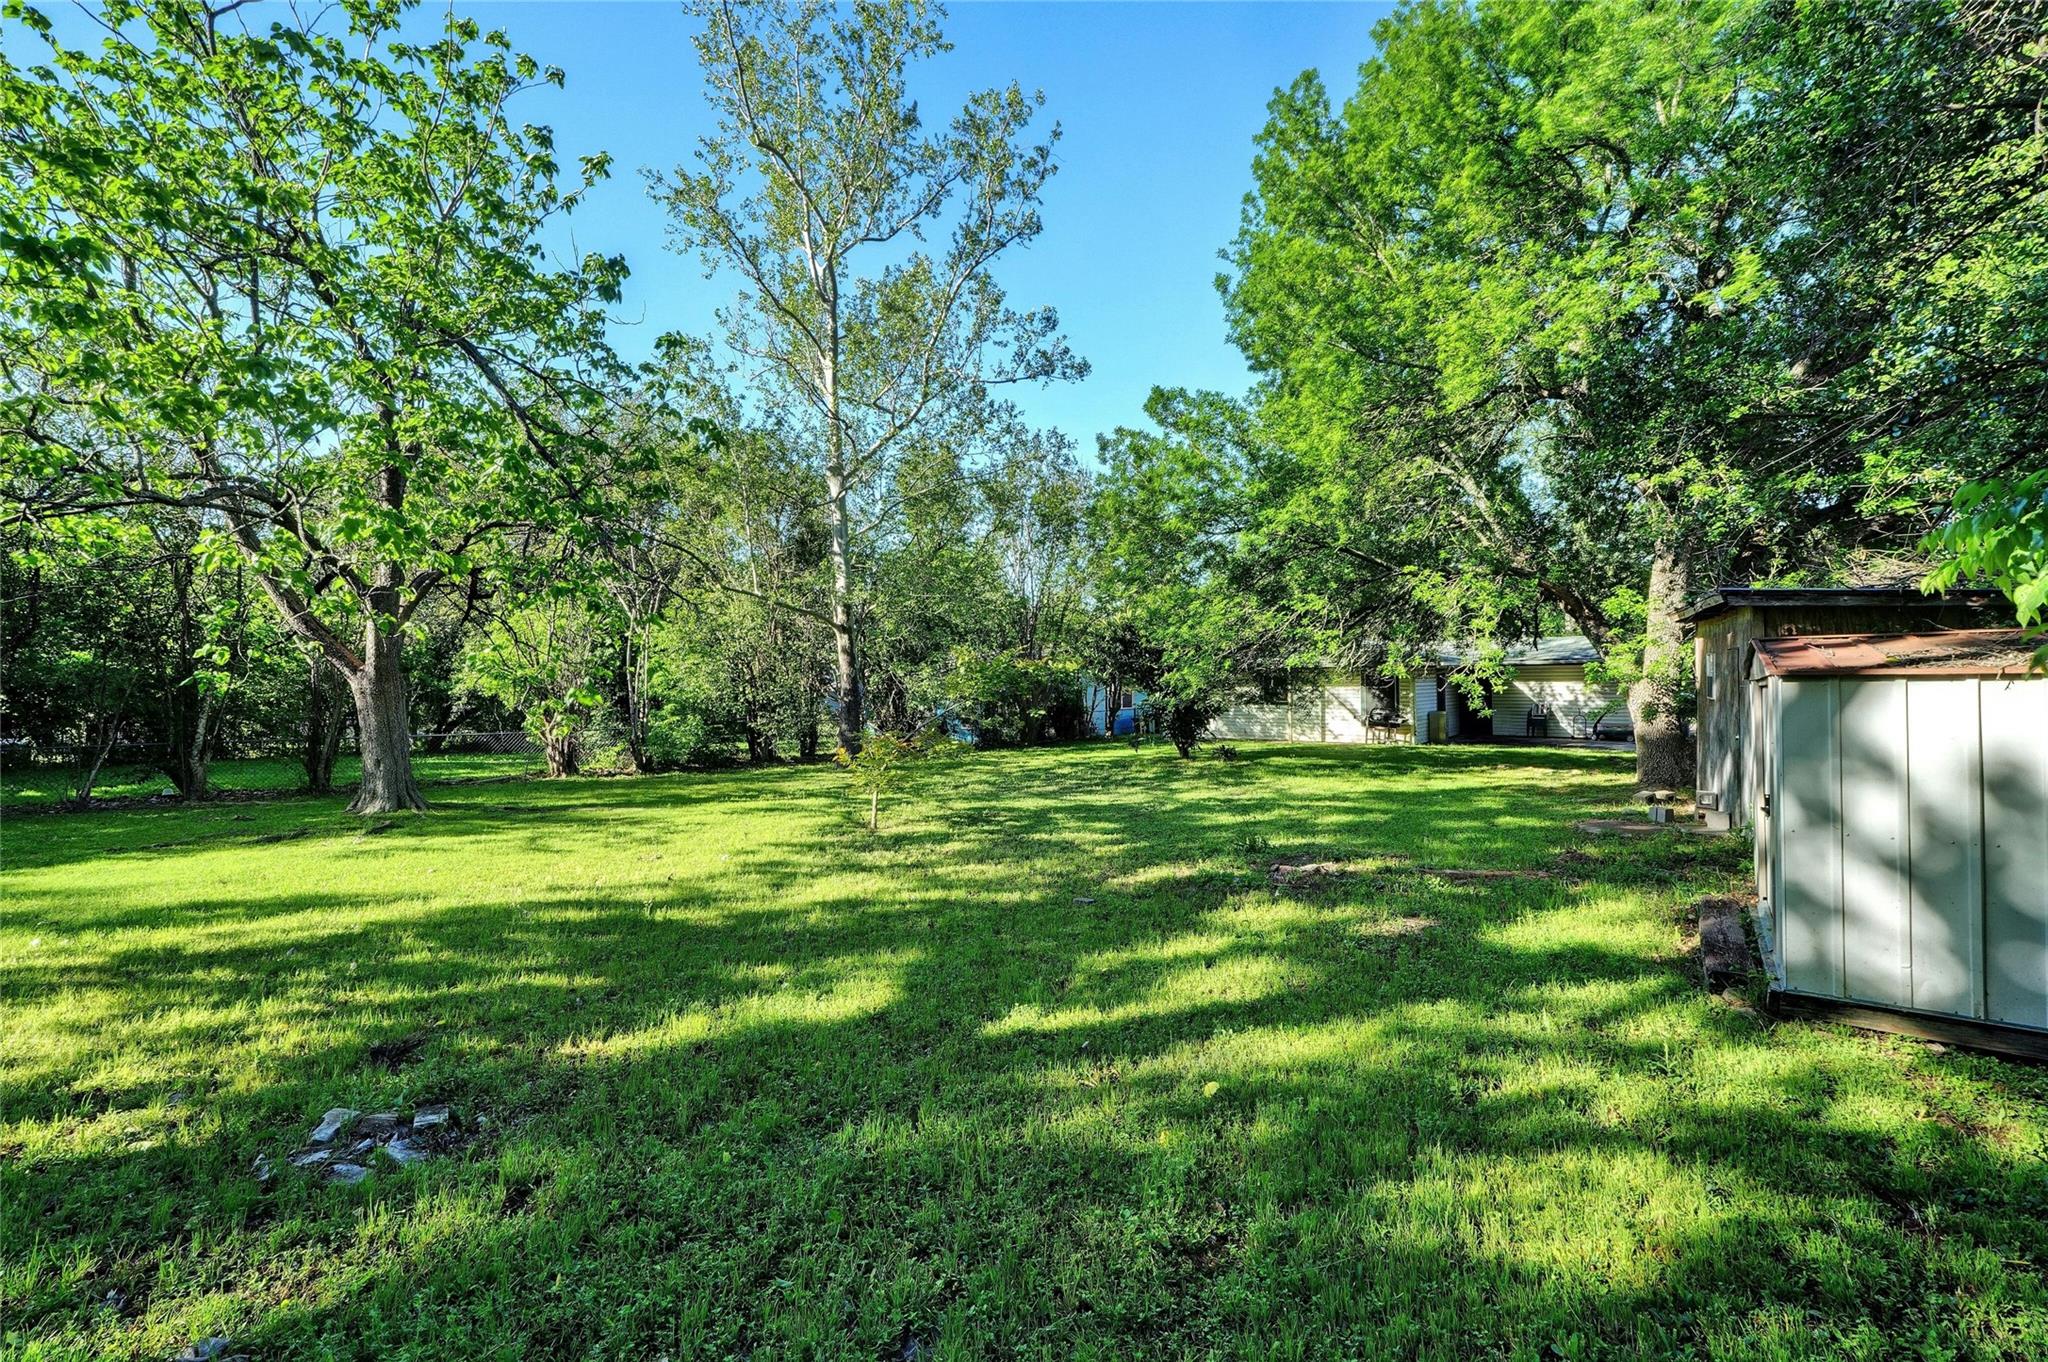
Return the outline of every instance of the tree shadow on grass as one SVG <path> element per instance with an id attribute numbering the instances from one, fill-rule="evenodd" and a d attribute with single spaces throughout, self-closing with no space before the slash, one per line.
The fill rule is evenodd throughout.
<path id="1" fill-rule="evenodd" d="M 7 1122 L 61 1128 L 0 1170 L 7 1240 L 86 1245 L 101 1267 L 10 1294 L 5 1326 L 140 1351 L 193 1322 L 194 1296 L 162 1278 L 174 1228 L 210 1277 L 233 1284 L 235 1336 L 264 1356 L 740 1354 L 900 1356 L 908 1343 L 963 1355 L 1511 1354 L 1578 1337 L 1592 1354 L 1759 1342 L 1788 1320 L 1842 1337 L 1863 1326 L 1967 1336 L 1974 1317 L 1950 1300 L 1982 1255 L 2040 1261 L 2039 1169 L 1999 1132 L 1897 1118 L 1897 1055 L 1864 1044 L 1781 1044 L 1747 1016 L 1698 998 L 1670 949 L 1644 943 L 1639 891 L 1671 892 L 1726 872 L 1715 853 L 1677 844 L 1588 853 L 1565 878 L 1456 883 L 1391 873 L 1276 894 L 1241 845 L 1253 809 L 1194 770 L 1120 770 L 1064 755 L 1033 789 L 967 765 L 879 840 L 839 830 L 834 799 L 787 786 L 789 826 L 736 843 L 718 872 L 665 880 L 630 857 L 706 832 L 685 803 L 654 828 L 635 822 L 659 806 L 565 797 L 546 817 L 445 821 L 427 835 L 512 856 L 601 839 L 612 888 L 381 904 L 373 894 L 311 888 L 101 904 L 77 927 L 107 934 L 89 954 L 0 966 L 9 1004 L 37 1004 L 63 1043 L 9 1066 L 0 1095 Z M 1551 789 L 1562 765 L 1452 755 L 1490 787 L 1374 791 L 1384 772 L 1449 768 L 1273 751 L 1254 757 L 1270 782 L 1322 767 L 1358 777 L 1364 796 L 1264 814 L 1274 846 L 1537 870 L 1555 862 L 1576 809 L 1616 798 L 1608 787 Z M 291 1176 L 259 1188 L 248 1164 L 293 1146 L 325 1105 L 395 1106 L 453 1099 L 477 1136 L 463 1155 L 343 1190 Z M 2039 1287 L 1996 1278 L 2009 1330 L 2040 1327 Z M 278 1244 L 322 1286 L 270 1300 Z M 138 1301 L 145 1324 L 108 1324 L 93 1308 L 111 1285 Z M 203 932 L 122 945 L 120 935 L 198 921 Z M 400 1065 L 374 1063 L 372 1046 L 420 1035 Z M 364 1235 L 364 1210 L 408 1232 Z M 1521 825 L 1548 798 L 1548 825 Z"/>

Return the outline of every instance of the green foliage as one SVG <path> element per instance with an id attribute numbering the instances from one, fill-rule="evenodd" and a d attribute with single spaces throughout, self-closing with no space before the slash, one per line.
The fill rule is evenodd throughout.
<path id="1" fill-rule="evenodd" d="M 956 756 L 961 748 L 940 728 L 904 736 L 882 731 L 869 734 L 857 753 L 840 748 L 833 757 L 845 770 L 854 789 L 868 797 L 866 828 L 871 834 L 879 831 L 879 807 L 881 796 L 901 790 L 916 769 L 938 758 Z"/>
<path id="2" fill-rule="evenodd" d="M 586 596 L 571 589 L 545 591 L 500 612 L 473 637 L 458 666 L 465 685 L 523 715 L 527 731 L 546 751 L 550 775 L 572 774 L 577 768 L 579 739 L 605 703 L 599 685 L 616 623 Z"/>
<path id="3" fill-rule="evenodd" d="M 1928 576 L 1928 589 L 1943 589 L 1965 579 L 1983 579 L 2009 595 L 2021 625 L 2039 630 L 2048 611 L 2048 469 L 2012 481 L 1992 480 L 1967 485 L 1957 496 L 1957 516 L 1934 540 L 1945 561 Z M 2048 666 L 2048 647 L 2036 659 Z"/>
<path id="4" fill-rule="evenodd" d="M 1255 640 L 1271 655 L 1334 656 L 1362 638 L 1386 640 L 1396 657 L 1433 638 L 1496 654 L 1502 643 L 1569 626 L 1600 646 L 1605 676 L 1628 683 L 1646 781 L 1682 783 L 1690 668 L 1676 615 L 1712 581 L 1900 581 L 1925 571 L 1914 551 L 1964 480 L 2024 476 L 2048 444 L 2043 318 L 2048 318 L 2048 137 L 2038 116 L 2048 83 L 2038 6 L 1717 3 L 1650 9 L 1620 0 L 1579 5 L 1415 0 L 1376 29 L 1377 51 L 1346 98 L 1310 72 L 1273 98 L 1223 289 L 1233 336 L 1260 378 L 1244 411 L 1159 393 L 1150 412 L 1164 434 L 1120 432 L 1105 454 L 1107 543 L 1136 632 L 1159 652 L 1165 686 L 1187 695 L 1227 693 L 1226 660 Z"/>
<path id="5" fill-rule="evenodd" d="M 378 755 L 365 809 L 414 806 L 402 722 L 402 636 L 426 601 L 496 560 L 489 549 L 521 526 L 586 533 L 606 504 L 592 465 L 616 363 L 605 343 L 605 304 L 618 300 L 624 262 L 598 254 L 559 268 L 540 242 L 608 169 L 599 155 L 562 177 L 550 129 L 519 117 L 524 94 L 563 79 L 468 17 L 451 13 L 433 41 L 411 42 L 398 32 L 405 5 L 359 0 L 314 12 L 112 0 L 87 8 L 106 41 L 74 49 L 32 8 L 7 6 L 40 62 L 0 61 L 0 345 L 8 359 L 0 396 L 0 485 L 9 504 L 38 520 L 150 504 L 212 516 L 285 624 L 355 682 L 361 734 Z"/>
<path id="6" fill-rule="evenodd" d="M 1838 306 L 1809 323 L 1829 341 L 1801 375 L 1830 435 L 1866 450 L 1869 495 L 1924 505 L 1954 491 L 1954 527 L 1933 533 L 1921 547 L 1937 559 L 1930 586 L 1977 577 L 2006 589 L 2025 618 L 2038 619 L 2040 466 L 2048 435 L 2048 132 L 2040 113 L 2048 96 L 2048 19 L 2039 3 L 1996 6 L 1928 0 L 1872 8 L 1836 0 L 1826 4 L 1763 6 L 1738 37 L 1738 59 L 1768 65 L 1776 93 L 1758 112 L 1757 163 L 1776 189 L 1801 203 L 1806 269 L 1838 290 Z"/>
<path id="7" fill-rule="evenodd" d="M 710 764 L 729 754 L 724 745 L 718 742 L 711 725 L 700 711 L 672 704 L 653 712 L 646 741 L 650 769 L 667 770 Z"/>
<path id="8" fill-rule="evenodd" d="M 734 271 L 746 292 L 720 319 L 766 409 L 761 420 L 823 485 L 839 743 L 850 750 L 864 741 L 862 653 L 863 564 L 919 537 L 919 516 L 1008 435 L 1015 415 L 990 396 L 1002 386 L 1082 376 L 1087 368 L 1068 351 L 1051 309 L 1014 310 L 992 274 L 998 258 L 1038 236 L 1040 193 L 1053 173 L 1057 129 L 1041 144 L 1028 140 L 1041 100 L 1014 85 L 971 93 L 949 122 L 927 124 L 907 89 L 910 68 L 945 51 L 936 9 L 920 0 L 860 6 L 843 16 L 821 0 L 778 6 L 740 6 L 704 0 L 691 8 L 702 27 L 695 41 L 716 126 L 701 140 L 696 162 L 652 178 L 684 244 L 712 270 Z"/>
<path id="9" fill-rule="evenodd" d="M 1244 509 L 1255 496 L 1263 435 L 1251 413 L 1216 393 L 1153 392 L 1146 409 L 1158 430 L 1120 429 L 1100 442 L 1105 469 L 1091 513 L 1100 560 L 1097 578 L 1118 609 L 1097 649 L 1096 671 L 1150 695 L 1146 705 L 1184 756 L 1190 755 L 1208 722 L 1300 643 L 1300 618 L 1269 605 L 1274 575 L 1285 568 L 1245 532 Z"/>
<path id="10" fill-rule="evenodd" d="M 981 744 L 999 746 L 1027 745 L 1056 737 L 1074 735 L 1080 722 L 1082 675 L 1078 663 L 1023 656 L 1015 653 L 986 654 L 960 649 L 944 685 L 949 712 L 964 718 Z"/>
<path id="11" fill-rule="evenodd" d="M 111 751 L 160 771 L 188 798 L 209 792 L 208 764 L 217 756 L 289 756 L 304 721 L 305 658 L 258 599 L 259 590 L 239 561 L 194 551 L 206 536 L 187 512 L 84 516 L 12 527 L 0 544 L 0 726 L 11 745 L 51 754 L 76 753 L 88 782 L 97 761 Z"/>

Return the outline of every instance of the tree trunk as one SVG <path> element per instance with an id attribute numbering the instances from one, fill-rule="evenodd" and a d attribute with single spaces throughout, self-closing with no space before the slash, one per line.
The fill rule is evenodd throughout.
<path id="1" fill-rule="evenodd" d="M 1629 689 L 1629 709 L 1635 733 L 1637 758 L 1636 782 L 1639 790 L 1688 789 L 1694 784 L 1694 749 L 1686 734 L 1683 709 L 1689 682 L 1690 650 L 1685 647 L 1680 617 L 1691 593 L 1691 571 L 1680 548 L 1668 539 L 1659 542 L 1653 557 L 1647 602 L 1646 640 L 1641 677 Z"/>
<path id="2" fill-rule="evenodd" d="M 171 751 L 171 779 L 186 800 L 201 800 L 207 795 L 212 721 L 211 697 L 199 696 L 188 720 L 184 714 L 184 704 L 179 705 L 181 721 L 176 728 Z"/>
<path id="3" fill-rule="evenodd" d="M 188 559 L 173 559 L 172 569 L 178 638 L 176 657 L 170 660 L 167 713 L 170 747 L 167 773 L 180 794 L 187 800 L 201 800 L 207 793 L 213 710 L 212 698 L 201 686 L 196 655 L 199 640 L 192 599 L 194 564 Z"/>
<path id="4" fill-rule="evenodd" d="M 645 773 L 653 768 L 648 743 L 650 721 L 648 661 L 645 648 L 634 646 L 640 626 L 629 620 L 621 640 L 618 687 L 620 707 L 625 716 L 625 736 L 629 759 L 636 773 Z"/>
<path id="5" fill-rule="evenodd" d="M 75 786 L 74 801 L 79 808 L 89 808 L 92 794 L 100 773 L 112 749 L 119 731 L 119 724 L 109 719 L 102 726 L 101 739 L 95 748 L 89 765 Z"/>
<path id="6" fill-rule="evenodd" d="M 579 768 L 576 741 L 573 733 L 551 733 L 543 736 L 543 746 L 548 777 L 553 778 L 577 775 Z"/>
<path id="7" fill-rule="evenodd" d="M 802 705 L 802 719 L 799 724 L 798 737 L 799 760 L 806 762 L 815 761 L 819 755 L 818 720 L 815 697 L 807 684 Z"/>
<path id="8" fill-rule="evenodd" d="M 308 791 L 326 794 L 332 790 L 333 772 L 346 722 L 339 677 L 324 655 L 316 653 L 310 658 L 305 743 L 302 759 L 306 772 Z"/>
<path id="9" fill-rule="evenodd" d="M 374 611 L 364 630 L 363 665 L 348 678 L 355 703 L 362 769 L 361 783 L 349 810 L 360 815 L 422 809 L 427 807 L 414 777 L 400 634 L 379 629 Z"/>
<path id="10" fill-rule="evenodd" d="M 857 650 L 852 611 L 851 594 L 850 534 L 844 473 L 835 462 L 827 473 L 830 556 L 833 580 L 832 623 L 835 647 L 835 674 L 838 747 L 850 756 L 860 752 L 864 730 Z"/>

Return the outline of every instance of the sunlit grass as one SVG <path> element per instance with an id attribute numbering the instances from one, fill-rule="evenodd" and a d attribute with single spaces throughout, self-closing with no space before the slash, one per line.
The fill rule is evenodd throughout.
<path id="1" fill-rule="evenodd" d="M 1697 989 L 1681 940 L 1683 905 L 1739 881 L 1747 852 L 1691 839 L 1575 846 L 1571 822 L 1624 803 L 1627 769 L 1602 753 L 1253 747 L 1235 764 L 1111 746 L 972 757 L 932 773 L 868 834 L 838 772 L 823 768 L 447 788 L 433 812 L 372 833 L 331 799 L 9 820 L 0 892 L 0 1354 L 157 1359 L 202 1336 L 266 1358 L 2003 1356 L 2048 1356 L 2048 1081 L 2031 1069 L 1823 1028 L 1767 1025 Z M 326 1107 L 404 1108 L 449 1100 L 473 1138 L 459 1153 L 345 1188 L 251 1167 L 293 1151 Z M 1272 862 L 1340 862 L 1349 873 L 1275 889 Z M 1423 872 L 1448 867 L 1549 871 L 1548 877 L 1447 880 Z"/>

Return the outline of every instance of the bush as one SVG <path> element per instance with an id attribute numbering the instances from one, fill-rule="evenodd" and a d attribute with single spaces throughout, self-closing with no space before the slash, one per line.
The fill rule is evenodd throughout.
<path id="1" fill-rule="evenodd" d="M 1147 702 L 1148 717 L 1171 741 L 1180 757 L 1184 759 L 1192 756 L 1209 724 L 1223 709 L 1220 700 L 1207 696 L 1185 699 L 1163 694 L 1151 697 Z"/>
<path id="2" fill-rule="evenodd" d="M 704 717 L 696 711 L 682 708 L 666 708 L 650 714 L 646 742 L 647 753 L 651 763 L 661 769 L 708 764 L 718 756 L 718 746 Z"/>
<path id="3" fill-rule="evenodd" d="M 955 655 L 953 668 L 946 681 L 945 694 L 949 706 L 973 730 L 978 744 L 993 746 L 1021 746 L 1079 734 L 1085 719 L 1080 672 L 1074 664 L 1008 654 L 984 654 L 963 650 Z"/>

